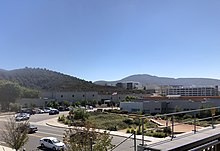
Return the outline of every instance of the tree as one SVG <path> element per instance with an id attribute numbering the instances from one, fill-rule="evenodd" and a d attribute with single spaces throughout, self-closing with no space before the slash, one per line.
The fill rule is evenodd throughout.
<path id="1" fill-rule="evenodd" d="M 91 106 L 95 107 L 97 103 L 98 102 L 94 99 L 89 102 Z"/>
<path id="2" fill-rule="evenodd" d="M 28 135 L 28 128 L 29 122 L 25 121 L 26 122 L 21 122 L 17 123 L 13 118 L 10 118 L 4 125 L 4 127 L 1 132 L 1 137 L 2 139 L 8 146 L 17 151 L 25 144 L 28 140 L 29 139 L 27 133 Z"/>
<path id="3" fill-rule="evenodd" d="M 114 147 L 113 146 L 111 143 L 112 137 L 107 132 L 101 133 L 96 132 L 94 126 L 87 122 L 84 128 L 80 128 L 74 129 L 70 128 L 67 130 L 66 131 L 64 135 L 64 142 L 66 145 L 67 151 L 90 151 L 92 146 L 93 149 L 91 150 L 96 151 L 106 151 Z"/>
<path id="4" fill-rule="evenodd" d="M 124 100 L 122 101 L 125 102 L 129 102 L 138 98 L 135 96 L 126 96 Z"/>
<path id="5" fill-rule="evenodd" d="M 74 111 L 74 119 L 77 120 L 81 120 L 83 123 L 87 118 L 88 120 L 89 115 L 88 111 L 87 113 L 86 110 L 82 109 L 77 109 L 79 110 Z"/>
<path id="6" fill-rule="evenodd" d="M 65 100 L 64 99 L 63 104 L 65 107 L 69 107 L 70 106 L 70 102 Z"/>
<path id="7" fill-rule="evenodd" d="M 12 103 L 14 103 L 16 99 L 20 97 L 21 93 L 21 89 L 19 85 L 16 83 L 15 83 L 8 81 L 0 81 L 0 101 L 2 108 L 7 109 L 9 108 L 9 104 Z"/>
<path id="8" fill-rule="evenodd" d="M 16 103 L 10 103 L 9 106 L 9 110 L 12 111 L 16 112 L 20 111 L 21 107 L 20 104 Z"/>
<path id="9" fill-rule="evenodd" d="M 88 103 L 86 100 L 82 100 L 81 103 L 81 105 L 85 107 Z"/>
<path id="10" fill-rule="evenodd" d="M 22 90 L 22 95 L 21 93 L 22 98 L 39 98 L 40 92 L 37 90 L 30 89 L 28 88 L 23 87 L 21 88 Z"/>

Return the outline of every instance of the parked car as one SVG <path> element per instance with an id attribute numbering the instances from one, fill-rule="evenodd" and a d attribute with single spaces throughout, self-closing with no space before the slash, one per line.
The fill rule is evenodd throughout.
<path id="1" fill-rule="evenodd" d="M 35 110 L 28 108 L 23 108 L 22 110 L 21 108 L 21 113 L 27 113 L 31 115 L 34 115 L 36 113 Z"/>
<path id="2" fill-rule="evenodd" d="M 46 148 L 44 147 L 51 149 L 60 151 L 58 150 L 64 150 L 65 146 L 65 145 L 64 143 L 59 141 L 57 138 L 53 137 L 43 137 L 45 138 L 41 138 L 40 141 L 40 145 L 42 148 Z"/>
<path id="3" fill-rule="evenodd" d="M 59 110 L 55 109 L 52 109 L 49 111 L 49 115 L 59 114 Z"/>
<path id="4" fill-rule="evenodd" d="M 45 109 L 44 107 L 44 111 L 43 109 L 44 113 L 49 113 L 52 108 L 48 107 L 50 108 L 47 107 Z"/>
<path id="5" fill-rule="evenodd" d="M 30 118 L 30 114 L 26 113 L 19 113 L 15 115 L 15 120 L 17 121 L 28 120 Z"/>
<path id="6" fill-rule="evenodd" d="M 37 108 L 33 109 L 35 110 L 36 114 L 43 114 L 45 112 L 41 109 Z"/>

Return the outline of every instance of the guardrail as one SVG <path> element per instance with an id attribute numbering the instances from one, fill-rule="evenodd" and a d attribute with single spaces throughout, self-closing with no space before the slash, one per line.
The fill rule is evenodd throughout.
<path id="1" fill-rule="evenodd" d="M 186 111 L 182 111 L 178 112 L 165 114 L 152 116 L 140 116 L 137 118 L 141 118 L 142 124 L 142 145 L 144 145 L 144 135 L 146 132 L 143 127 L 144 127 L 144 119 L 149 119 L 163 117 L 167 120 L 167 123 L 170 122 L 171 122 L 171 124 L 170 126 L 167 124 L 166 126 L 160 127 L 161 128 L 170 127 L 171 128 L 171 133 L 170 138 L 171 136 L 171 141 L 176 137 L 174 131 L 174 126 L 180 125 L 183 124 L 187 124 L 192 123 L 193 127 L 192 132 L 193 130 L 194 134 L 198 131 L 196 128 L 199 121 L 210 120 L 211 118 L 211 126 L 213 129 L 215 128 L 214 123 L 214 119 L 220 117 L 220 115 L 216 115 L 216 110 L 220 110 L 220 106 L 216 107 L 214 107 L 199 109 Z M 193 116 L 192 120 L 188 121 L 186 121 L 179 123 L 175 124 L 175 117 L 182 114 L 189 114 L 193 115 Z M 199 113 L 200 115 L 201 111 L 210 111 L 211 115 L 212 116 L 208 117 L 197 119 Z M 169 121 L 169 117 L 171 117 Z M 154 128 L 154 129 L 158 129 L 158 128 Z M 151 130 L 153 130 L 152 128 Z"/>

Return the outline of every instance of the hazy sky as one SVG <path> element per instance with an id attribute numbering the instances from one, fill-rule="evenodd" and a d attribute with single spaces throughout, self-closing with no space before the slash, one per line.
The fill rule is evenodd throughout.
<path id="1" fill-rule="evenodd" d="M 102 80 L 117 80 L 132 74 L 148 74 L 166 77 L 208 77 L 220 79 L 220 0 L 13 0 L 0 0 L 0 68 L 9 70 L 27 67 L 36 67 L 45 68 L 81 78 L 89 81 Z"/>

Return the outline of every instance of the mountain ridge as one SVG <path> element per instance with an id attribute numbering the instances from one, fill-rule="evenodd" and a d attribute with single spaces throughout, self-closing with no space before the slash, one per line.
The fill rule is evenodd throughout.
<path id="1" fill-rule="evenodd" d="M 163 77 L 155 76 L 147 74 L 134 74 L 136 75 L 131 75 L 126 77 L 119 80 L 113 81 L 96 81 L 93 83 L 100 85 L 114 85 L 119 82 L 126 82 L 128 81 L 139 82 L 144 85 L 175 85 L 192 86 L 211 86 L 220 85 L 220 81 L 219 79 L 207 78 L 177 78 Z"/>
<path id="2" fill-rule="evenodd" d="M 47 68 L 31 68 L 25 67 L 25 68 L 10 70 L 6 70 L 0 69 L 0 80 L 7 80 L 18 83 L 20 85 L 28 88 L 41 90 L 46 91 L 97 91 L 103 93 L 109 92 L 110 93 L 114 92 L 118 90 L 122 90 L 115 87 L 97 85 L 85 80 L 58 72 L 46 69 Z"/>

